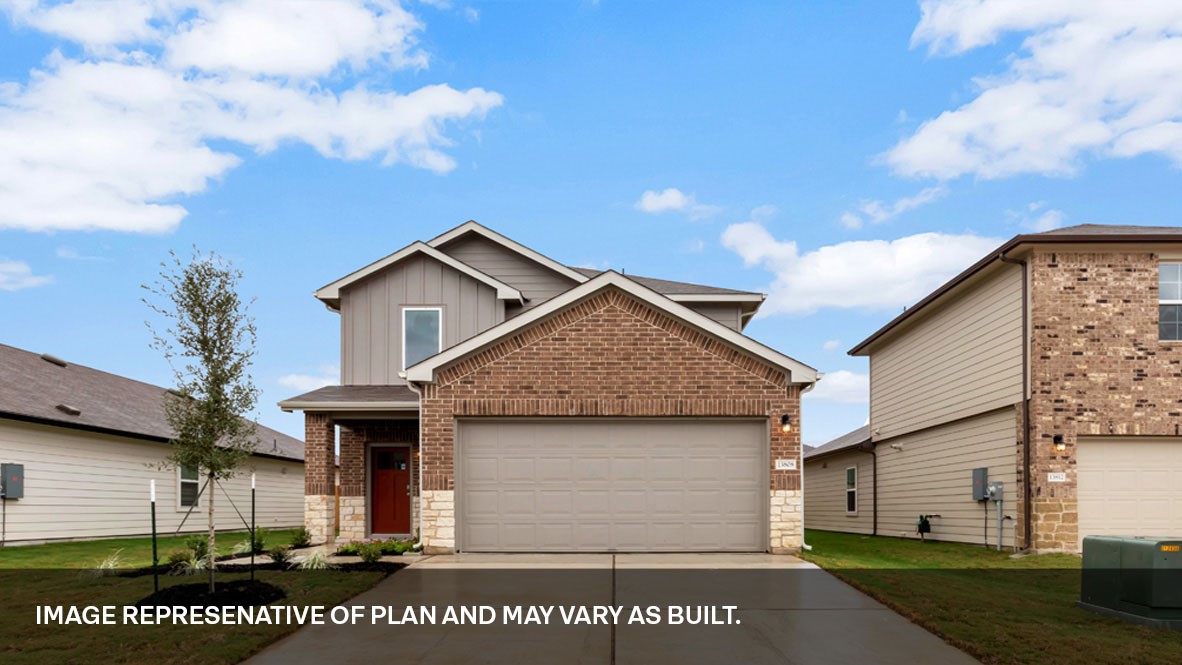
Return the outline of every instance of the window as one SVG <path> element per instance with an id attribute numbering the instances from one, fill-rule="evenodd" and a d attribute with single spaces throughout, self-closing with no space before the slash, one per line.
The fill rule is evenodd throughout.
<path id="1" fill-rule="evenodd" d="M 1182 341 L 1182 263 L 1160 263 L 1159 268 L 1159 339 L 1165 341 Z"/>
<path id="2" fill-rule="evenodd" d="M 857 514 L 857 467 L 849 467 L 846 471 L 846 514 Z"/>
<path id="3" fill-rule="evenodd" d="M 179 492 L 179 496 L 180 506 L 184 508 L 193 507 L 198 505 L 200 479 L 200 475 L 197 468 L 184 466 L 178 468 Z"/>
<path id="4" fill-rule="evenodd" d="M 403 309 L 403 369 L 414 365 L 442 351 L 441 328 L 441 307 L 409 307 Z"/>

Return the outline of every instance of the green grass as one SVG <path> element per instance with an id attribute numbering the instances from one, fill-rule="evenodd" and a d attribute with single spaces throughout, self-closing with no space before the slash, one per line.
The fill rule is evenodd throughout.
<path id="1" fill-rule="evenodd" d="M 1073 605 L 1079 597 L 1080 559 L 1072 555 L 1050 554 L 1011 559 L 1008 554 L 969 545 L 866 536 L 809 530 L 805 539 L 814 549 L 802 555 L 985 663 L 1075 665 L 1165 663 L 1182 662 L 1182 634 L 1146 628 L 1092 614 Z"/>
<path id="2" fill-rule="evenodd" d="M 76 569 L 93 568 L 102 560 L 121 550 L 119 567 L 124 568 L 150 567 L 152 560 L 151 538 L 121 538 L 116 539 L 80 541 L 0 548 L 0 569 Z M 247 531 L 219 532 L 217 540 L 219 553 L 226 554 L 231 553 L 234 546 L 247 538 Z M 158 537 L 158 549 L 161 562 L 166 562 L 169 550 L 182 548 L 190 535 Z M 290 545 L 295 529 L 267 531 L 266 544 L 268 549 L 281 545 Z"/>

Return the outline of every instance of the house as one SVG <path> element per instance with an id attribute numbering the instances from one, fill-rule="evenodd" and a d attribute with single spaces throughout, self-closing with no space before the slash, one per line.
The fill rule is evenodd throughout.
<path id="1" fill-rule="evenodd" d="M 305 412 L 307 441 L 306 521 L 316 540 L 330 540 L 336 527 L 342 539 L 419 535 L 427 552 L 480 551 L 796 551 L 802 540 L 800 480 L 800 395 L 817 381 L 817 371 L 741 333 L 765 297 L 757 293 L 569 267 L 471 220 L 427 242 L 415 242 L 316 291 L 314 296 L 341 317 L 341 383 L 285 400 L 280 407 Z M 329 470 L 337 428 L 340 432 L 340 525 L 333 524 Z"/>
<path id="2" fill-rule="evenodd" d="M 206 496 L 201 494 L 203 481 L 196 470 L 164 467 L 171 434 L 162 407 L 166 389 L 58 359 L 0 344 L 0 463 L 23 466 L 23 497 L 0 499 L 3 544 L 31 544 L 49 541 L 145 535 L 150 533 L 149 486 L 155 480 L 157 496 L 157 526 L 160 534 L 204 531 L 208 525 Z M 266 427 L 258 426 L 258 450 L 243 467 L 242 474 L 225 481 L 216 498 L 217 526 L 225 530 L 246 528 L 232 505 L 249 516 L 251 471 L 256 474 L 257 496 L 256 524 L 270 529 L 298 526 L 303 520 L 303 443 Z"/>
<path id="3" fill-rule="evenodd" d="M 1182 473 L 1182 228 L 1084 225 L 1013 237 L 861 342 L 849 353 L 870 358 L 870 416 L 868 444 L 824 446 L 806 457 L 806 486 L 826 493 L 809 499 L 810 526 L 866 532 L 867 459 L 878 467 L 869 484 L 877 504 L 869 522 L 879 535 L 915 536 L 918 515 L 933 513 L 931 539 L 997 543 L 997 504 L 973 499 L 973 470 L 986 469 L 988 482 L 1001 481 L 1002 543 L 1042 551 L 1078 552 L 1085 535 L 1168 535 L 1182 533 L 1182 496 L 1177 489 Z M 841 517 L 832 507 L 846 500 L 842 488 L 825 475 L 857 459 L 858 512 Z"/>
<path id="4" fill-rule="evenodd" d="M 811 529 L 877 535 L 875 520 L 876 510 L 874 488 L 877 454 L 870 443 L 870 427 L 866 425 L 817 447 L 806 447 L 803 453 L 805 527 Z"/>

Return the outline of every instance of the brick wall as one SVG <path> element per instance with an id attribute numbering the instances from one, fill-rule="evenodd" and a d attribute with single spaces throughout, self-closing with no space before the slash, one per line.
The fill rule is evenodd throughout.
<path id="1" fill-rule="evenodd" d="M 600 292 L 482 352 L 437 372 L 435 383 L 425 386 L 422 409 L 422 437 L 423 491 L 454 492 L 454 419 L 469 416 L 757 416 L 770 418 L 771 458 L 796 458 L 800 469 L 800 427 L 783 434 L 778 425 L 780 414 L 789 413 L 796 424 L 800 422 L 800 388 L 786 384 L 784 372 L 685 325 L 614 288 Z M 771 490 L 799 494 L 800 471 L 769 471 Z M 770 548 L 786 552 L 799 546 L 799 528 L 773 527 Z"/>
<path id="2" fill-rule="evenodd" d="M 1035 549 L 1076 551 L 1078 535 L 1075 453 L 1078 436 L 1109 435 L 1179 435 L 1182 423 L 1182 344 L 1158 341 L 1158 258 L 1149 252 L 1058 252 L 1041 249 L 1030 257 L 1032 310 L 1031 401 L 1034 513 L 1033 524 Z M 1063 434 L 1067 450 L 1058 453 L 1052 443 L 1053 434 Z M 1048 472 L 1066 472 L 1066 483 L 1048 483 Z"/>

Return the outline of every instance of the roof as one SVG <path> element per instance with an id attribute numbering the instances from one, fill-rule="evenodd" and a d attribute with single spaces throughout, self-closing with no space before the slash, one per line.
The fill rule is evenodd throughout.
<path id="1" fill-rule="evenodd" d="M 35 353 L 0 344 L 0 417 L 4 417 L 41 423 L 167 442 L 174 435 L 166 420 L 162 404 L 167 392 L 164 388 L 68 362 L 61 366 Z M 256 454 L 294 460 L 304 460 L 304 444 L 297 439 L 258 424 Z"/>
<path id="2" fill-rule="evenodd" d="M 412 256 L 424 254 L 497 290 L 497 298 L 501 299 L 524 300 L 521 291 L 420 241 L 417 241 L 350 274 L 322 287 L 314 292 L 315 297 L 335 308 L 339 306 L 340 290 L 369 276 Z"/>
<path id="3" fill-rule="evenodd" d="M 476 233 L 518 254 L 577 282 L 581 283 L 587 280 L 587 276 L 480 224 L 470 220 L 430 240 L 427 244 L 434 248 L 439 247 L 470 233 Z"/>
<path id="4" fill-rule="evenodd" d="M 770 348 L 679 303 L 628 277 L 614 271 L 606 271 L 526 312 L 508 320 L 410 367 L 404 373 L 409 381 L 431 383 L 436 369 L 493 344 L 516 331 L 533 324 L 605 288 L 613 286 L 654 307 L 772 365 L 788 371 L 790 383 L 812 385 L 818 380 L 817 370 Z"/>
<path id="5" fill-rule="evenodd" d="M 404 408 L 417 408 L 419 401 L 418 394 L 406 385 L 347 385 L 343 386 L 328 386 L 281 401 L 278 405 L 285 410 L 303 410 L 307 411 L 326 410 L 382 410 Z"/>
<path id="6" fill-rule="evenodd" d="M 718 287 L 632 275 L 627 275 L 627 277 L 657 292 L 670 297 L 693 295 L 720 296 L 752 296 L 761 301 L 765 298 L 763 293 L 736 290 Z M 571 268 L 590 278 L 599 275 L 606 271 L 577 267 Z"/>
<path id="7" fill-rule="evenodd" d="M 1182 242 L 1182 226 L 1140 226 L 1081 224 L 1039 233 L 1017 235 L 923 298 L 849 350 L 849 355 L 863 355 L 870 345 L 919 312 L 946 293 L 997 261 L 1008 253 L 1024 245 L 1038 244 L 1095 243 L 1171 243 Z"/>
<path id="8" fill-rule="evenodd" d="M 807 460 L 812 458 L 855 448 L 870 441 L 870 426 L 866 425 L 838 437 L 826 443 L 803 452 L 803 458 Z"/>

